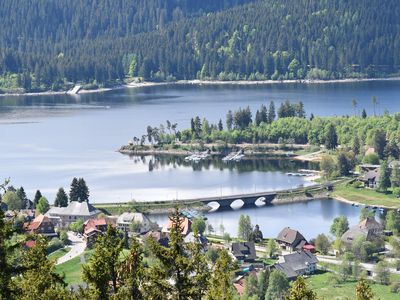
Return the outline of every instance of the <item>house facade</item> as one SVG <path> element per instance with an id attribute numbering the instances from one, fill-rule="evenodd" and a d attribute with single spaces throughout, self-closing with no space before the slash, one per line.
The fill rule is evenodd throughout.
<path id="1" fill-rule="evenodd" d="M 151 228 L 151 222 L 148 218 L 148 217 L 141 213 L 137 213 L 137 212 L 133 213 L 125 212 L 118 217 L 117 222 L 117 229 L 122 231 L 124 232 L 128 232 L 132 231 L 131 229 L 131 225 L 135 223 L 136 223 L 140 226 L 137 227 L 140 227 L 138 231 L 142 233 L 144 233 L 150 230 Z"/>
<path id="2" fill-rule="evenodd" d="M 41 215 L 38 216 L 31 222 L 23 224 L 25 229 L 28 234 L 39 234 L 49 238 L 57 237 L 58 235 L 55 231 L 54 225 L 53 224 L 49 218 L 41 214 Z"/>
<path id="3" fill-rule="evenodd" d="M 290 252 L 301 250 L 302 250 L 304 246 L 308 244 L 307 240 L 304 237 L 299 231 L 286 227 L 279 233 L 276 239 L 277 244 L 278 243 L 282 250 L 284 250 Z"/>
<path id="4" fill-rule="evenodd" d="M 52 207 L 46 214 L 47 218 L 48 216 L 56 226 L 64 228 L 69 226 L 71 223 L 75 222 L 79 219 L 85 222 L 90 219 L 95 219 L 102 212 L 97 209 L 87 202 L 80 202 L 74 201 L 69 203 L 68 207 Z"/>
<path id="5" fill-rule="evenodd" d="M 315 255 L 308 251 L 298 251 L 290 254 L 283 255 L 275 266 L 276 269 L 282 272 L 290 279 L 294 279 L 298 276 L 313 274 L 317 269 L 318 258 Z"/>
<path id="6" fill-rule="evenodd" d="M 356 225 L 350 228 L 342 235 L 341 239 L 345 245 L 350 245 L 360 236 L 364 236 L 367 241 L 371 241 L 378 236 L 382 235 L 384 229 L 383 225 L 376 221 L 375 218 L 366 218 Z"/>

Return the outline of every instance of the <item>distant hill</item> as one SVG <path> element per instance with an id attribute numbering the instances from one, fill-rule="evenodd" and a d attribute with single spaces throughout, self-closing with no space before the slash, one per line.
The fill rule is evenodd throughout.
<path id="1" fill-rule="evenodd" d="M 124 78 L 128 75 L 141 76 L 148 80 L 185 79 L 217 79 L 221 80 L 288 79 L 318 78 L 323 79 L 359 77 L 381 77 L 398 73 L 400 62 L 400 3 L 396 0 L 334 0 L 326 1 L 296 0 L 134 0 L 2 0 L 0 7 L 1 28 L 0 37 L 0 86 L 14 85 L 28 89 L 60 88 L 66 81 L 92 83 L 104 83 Z"/>

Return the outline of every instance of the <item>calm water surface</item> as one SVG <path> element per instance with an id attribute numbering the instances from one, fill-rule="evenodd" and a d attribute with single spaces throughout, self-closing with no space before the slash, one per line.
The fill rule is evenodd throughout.
<path id="1" fill-rule="evenodd" d="M 329 115 L 354 114 L 350 99 L 357 98 L 359 110 L 366 108 L 368 113 L 372 113 L 371 96 L 377 96 L 379 112 L 400 110 L 400 81 L 382 81 L 375 82 L 328 84 L 279 84 L 255 86 L 164 86 L 139 89 L 120 90 L 99 94 L 72 96 L 46 96 L 0 97 L 0 177 L 11 177 L 14 186 L 23 185 L 31 198 L 37 188 L 52 202 L 57 189 L 62 186 L 67 188 L 74 176 L 84 177 L 89 185 L 92 202 L 114 202 L 132 199 L 151 201 L 152 200 L 194 197 L 278 189 L 307 184 L 303 179 L 287 177 L 288 165 L 269 166 L 245 162 L 237 167 L 222 166 L 217 162 L 211 162 L 201 168 L 175 163 L 158 163 L 158 167 L 149 170 L 149 160 L 155 158 L 134 158 L 114 152 L 134 136 L 140 136 L 148 125 L 156 126 L 168 120 L 179 123 L 178 129 L 186 128 L 192 115 L 200 115 L 216 123 L 228 111 L 249 105 L 253 110 L 273 99 L 277 106 L 284 100 L 303 101 L 308 114 Z M 293 171 L 299 166 L 289 167 Z"/>
<path id="2" fill-rule="evenodd" d="M 237 210 L 226 210 L 219 212 L 215 212 L 206 214 L 207 220 L 213 227 L 216 233 L 222 234 L 220 227 L 222 223 L 226 231 L 232 236 L 237 236 L 238 226 L 238 221 L 241 214 L 246 214 L 250 216 L 253 225 L 258 224 L 265 237 L 276 237 L 281 230 L 287 226 L 298 230 L 308 239 L 314 238 L 321 233 L 329 234 L 329 230 L 333 219 L 338 216 L 343 215 L 347 216 L 350 226 L 355 225 L 359 222 L 360 208 L 335 200 L 313 200 L 313 201 L 262 207 L 256 208 L 249 208 Z M 167 216 L 163 215 L 152 216 L 153 220 L 162 226 L 167 220 Z M 381 213 L 377 212 L 377 220 L 380 220 Z"/>

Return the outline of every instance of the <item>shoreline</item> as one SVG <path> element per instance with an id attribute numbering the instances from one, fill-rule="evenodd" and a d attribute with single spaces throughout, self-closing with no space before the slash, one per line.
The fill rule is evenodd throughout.
<path id="1" fill-rule="evenodd" d="M 390 209 L 398 209 L 398 207 L 393 206 L 381 205 L 377 204 L 373 205 L 367 205 L 356 201 L 352 201 L 345 198 L 341 196 L 331 196 L 331 198 L 341 202 L 346 203 L 351 205 L 356 204 L 361 207 L 363 207 L 370 206 L 368 207 L 376 206 L 377 208 Z"/>
<path id="2" fill-rule="evenodd" d="M 307 85 L 312 84 L 346 83 L 368 82 L 381 81 L 400 81 L 400 77 L 385 77 L 383 78 L 355 78 L 341 79 L 323 80 L 317 79 L 313 80 L 309 79 L 299 80 L 270 80 L 248 81 L 244 80 L 232 81 L 206 80 L 180 80 L 173 82 L 151 82 L 151 81 L 136 83 L 128 83 L 120 85 L 114 87 L 93 89 L 94 90 L 81 90 L 76 94 L 71 93 L 68 91 L 49 91 L 39 92 L 17 93 L 6 93 L 0 94 L 0 97 L 40 96 L 65 95 L 76 96 L 88 94 L 101 93 L 123 89 L 136 89 L 145 87 L 183 85 L 204 85 L 215 86 L 232 85 L 230 86 L 239 85 L 247 86 L 260 85 L 283 84 L 294 84 L 294 83 Z"/>

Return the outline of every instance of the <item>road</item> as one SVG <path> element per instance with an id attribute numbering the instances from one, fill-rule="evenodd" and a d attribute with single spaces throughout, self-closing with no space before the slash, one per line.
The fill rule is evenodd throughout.
<path id="1" fill-rule="evenodd" d="M 324 262 L 332 264 L 339 265 L 342 263 L 342 260 L 335 259 L 331 257 L 327 256 L 317 255 L 317 257 L 320 262 Z M 370 263 L 360 263 L 360 266 L 364 269 L 368 271 L 374 272 L 374 271 L 376 264 Z M 394 274 L 400 274 L 400 272 L 393 268 L 389 268 L 390 272 Z"/>
<path id="2" fill-rule="evenodd" d="M 63 256 L 58 259 L 56 265 L 61 264 L 83 254 L 86 248 L 86 242 L 81 238 L 77 237 L 74 233 L 70 232 L 68 232 L 68 237 L 71 242 L 71 249 L 67 254 Z"/>

